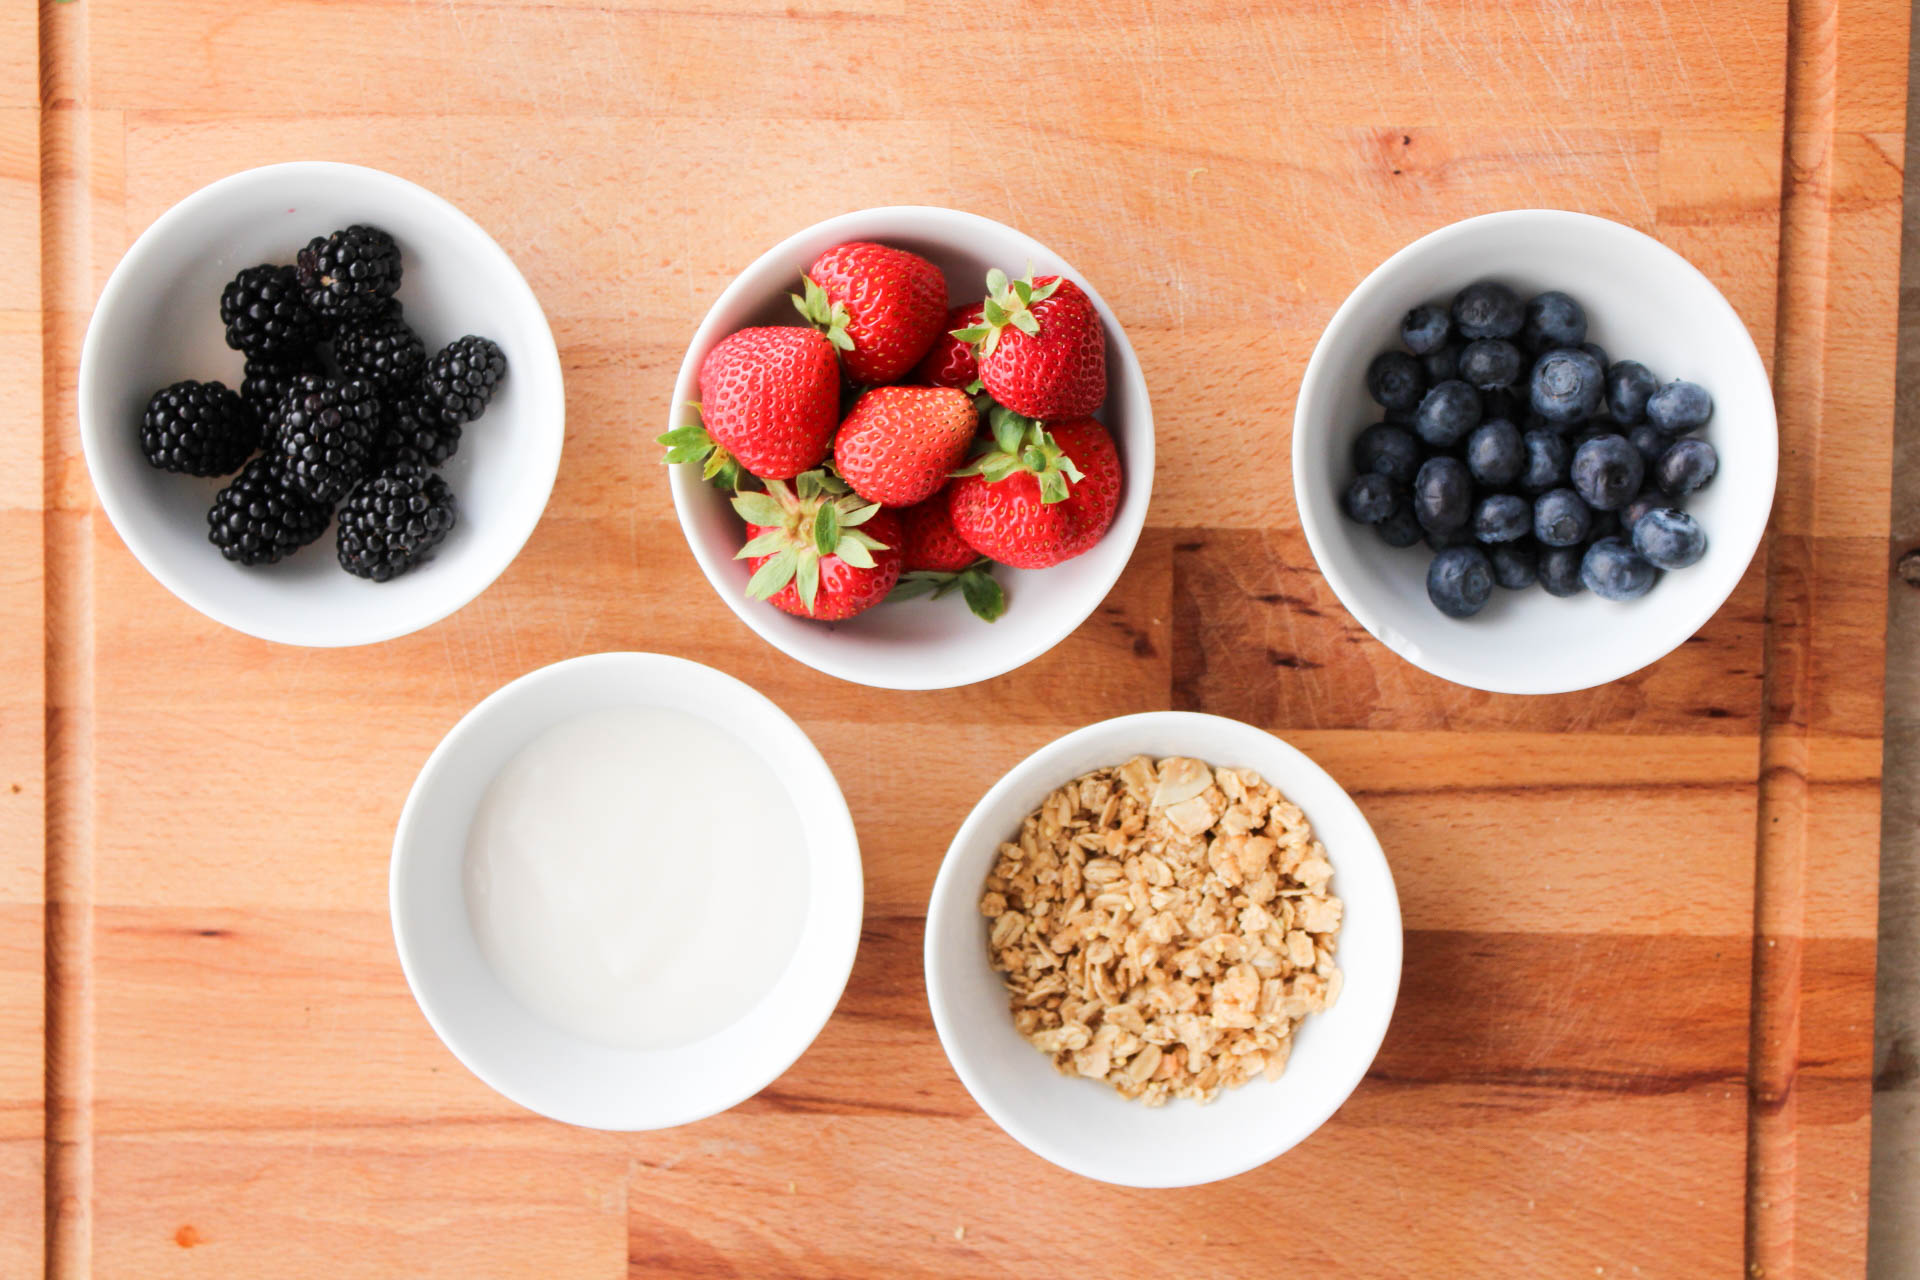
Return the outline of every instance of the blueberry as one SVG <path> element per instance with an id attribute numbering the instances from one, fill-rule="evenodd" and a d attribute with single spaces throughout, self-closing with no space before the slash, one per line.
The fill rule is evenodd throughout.
<path id="1" fill-rule="evenodd" d="M 1629 601 L 1645 595 L 1652 588 L 1659 572 L 1623 540 L 1617 537 L 1609 537 L 1591 544 L 1586 550 L 1580 566 L 1580 580 L 1586 587 L 1605 599 L 1615 601 Z"/>
<path id="2" fill-rule="evenodd" d="M 1519 486 L 1528 493 L 1537 494 L 1565 483 L 1569 475 L 1571 449 L 1565 438 L 1550 430 L 1534 429 L 1524 433 L 1523 442 L 1526 452 L 1525 466 L 1519 478 Z"/>
<path id="3" fill-rule="evenodd" d="M 1418 356 L 1423 356 L 1440 349 L 1445 345 L 1451 333 L 1450 321 L 1446 310 L 1434 304 L 1424 304 L 1411 309 L 1402 320 L 1401 337 L 1409 351 Z"/>
<path id="4" fill-rule="evenodd" d="M 1509 494 L 1494 494 L 1482 499 L 1475 510 L 1473 524 L 1474 537 L 1481 543 L 1508 543 L 1524 537 L 1532 527 L 1532 505 L 1524 498 Z"/>
<path id="5" fill-rule="evenodd" d="M 1713 401 L 1708 392 L 1697 384 L 1685 381 L 1675 381 L 1653 392 L 1647 400 L 1645 408 L 1647 420 L 1658 429 L 1671 436 L 1683 435 L 1704 426 L 1712 417 Z"/>
<path id="6" fill-rule="evenodd" d="M 1479 612 L 1490 597 L 1494 581 L 1492 565 L 1486 553 L 1476 546 L 1457 546 L 1438 552 L 1429 566 L 1427 588 L 1430 599 L 1442 613 L 1455 618 L 1467 618 Z"/>
<path id="7" fill-rule="evenodd" d="M 1401 504 L 1393 481 L 1384 475 L 1368 472 L 1356 477 L 1343 497 L 1343 509 L 1350 519 L 1367 524 L 1376 524 L 1390 517 Z"/>
<path id="8" fill-rule="evenodd" d="M 1641 455 L 1644 463 L 1650 467 L 1665 451 L 1671 442 L 1667 437 L 1649 424 L 1643 423 L 1632 428 L 1627 434 L 1628 440 Z"/>
<path id="9" fill-rule="evenodd" d="M 1367 428 L 1356 438 L 1353 448 L 1353 459 L 1356 471 L 1377 473 L 1403 484 L 1411 484 L 1417 472 L 1422 456 L 1421 446 L 1412 433 L 1403 427 L 1380 422 Z"/>
<path id="10" fill-rule="evenodd" d="M 1571 470 L 1571 482 L 1587 504 L 1598 510 L 1616 510 L 1628 504 L 1640 491 L 1646 471 L 1646 465 L 1640 453 L 1625 437 L 1613 434 L 1603 434 L 1580 444 L 1574 452 Z"/>
<path id="11" fill-rule="evenodd" d="M 1641 518 L 1654 508 L 1670 505 L 1664 495 L 1660 493 L 1657 487 L 1647 487 L 1621 512 L 1620 521 L 1621 529 L 1630 534 Z"/>
<path id="12" fill-rule="evenodd" d="M 1509 421 L 1495 419 L 1484 422 L 1469 435 L 1465 451 L 1465 461 L 1474 480 L 1487 487 L 1502 488 L 1518 479 L 1527 466 L 1528 452 L 1518 429 Z"/>
<path id="13" fill-rule="evenodd" d="M 1487 550 L 1497 586 L 1511 590 L 1523 590 L 1533 585 L 1538 575 L 1538 549 L 1530 538 L 1490 546 Z"/>
<path id="14" fill-rule="evenodd" d="M 1577 423 L 1591 416 L 1599 406 L 1604 390 L 1604 368 L 1590 355 L 1578 349 L 1555 349 L 1540 357 L 1533 366 L 1530 384 L 1531 407 L 1549 422 L 1561 424 Z"/>
<path id="15" fill-rule="evenodd" d="M 1635 361 L 1621 361 L 1608 367 L 1606 377 L 1606 403 L 1609 413 L 1616 423 L 1630 425 L 1641 422 L 1644 417 L 1648 399 L 1657 388 L 1657 381 L 1647 367 Z"/>
<path id="16" fill-rule="evenodd" d="M 1604 371 L 1611 363 L 1606 349 L 1594 342 L 1588 341 L 1580 344 L 1578 348 L 1594 358 Z"/>
<path id="17" fill-rule="evenodd" d="M 1580 574 L 1585 552 L 1581 546 L 1547 548 L 1540 552 L 1538 564 L 1539 579 L 1546 592 L 1557 597 L 1570 597 L 1586 589 Z"/>
<path id="18" fill-rule="evenodd" d="M 1405 352 L 1389 351 L 1377 355 L 1369 365 L 1366 375 L 1366 384 L 1370 395 L 1384 407 L 1391 411 L 1410 413 L 1419 403 L 1426 386 L 1425 372 L 1419 361 Z"/>
<path id="19" fill-rule="evenodd" d="M 1537 541 L 1549 548 L 1573 546 L 1585 541 L 1591 524 L 1592 512 L 1573 489 L 1559 488 L 1543 494 L 1535 501 L 1533 513 L 1533 534 Z"/>
<path id="20" fill-rule="evenodd" d="M 1454 530 L 1443 532 L 1427 531 L 1423 538 L 1428 546 L 1434 553 L 1454 547 L 1474 545 L 1475 541 L 1468 525 Z"/>
<path id="21" fill-rule="evenodd" d="M 1445 381 L 1455 379 L 1458 375 L 1458 360 L 1461 348 L 1455 344 L 1448 344 L 1422 356 L 1421 361 L 1430 385 L 1436 385 Z"/>
<path id="22" fill-rule="evenodd" d="M 1453 324 L 1460 335 L 1469 340 L 1484 338 L 1512 338 L 1519 334 L 1524 324 L 1524 308 L 1518 296 L 1506 286 L 1490 281 L 1481 281 L 1469 285 L 1454 298 L 1451 310 Z"/>
<path id="23" fill-rule="evenodd" d="M 1452 380 L 1436 384 L 1420 401 L 1414 416 L 1414 426 L 1421 439 L 1436 448 L 1447 448 L 1459 442 L 1482 420 L 1482 404 L 1478 392 L 1464 381 Z"/>
<path id="24" fill-rule="evenodd" d="M 1422 533 L 1420 526 L 1409 504 L 1402 504 L 1386 519 L 1372 526 L 1381 539 L 1390 546 L 1400 548 L 1411 546 L 1421 539 Z"/>
<path id="25" fill-rule="evenodd" d="M 1514 344 L 1503 339 L 1478 339 L 1466 345 L 1460 353 L 1458 360 L 1458 377 L 1479 389 L 1489 390 L 1513 385 L 1520 377 L 1524 364 L 1523 356 Z"/>
<path id="26" fill-rule="evenodd" d="M 1532 353 L 1537 355 L 1553 348 L 1578 347 L 1586 340 L 1587 321 L 1583 308 L 1570 295 L 1557 291 L 1548 291 L 1535 296 L 1526 303 L 1522 341 Z"/>
<path id="27" fill-rule="evenodd" d="M 1678 498 L 1704 487 L 1712 480 L 1717 471 L 1717 454 L 1712 445 L 1696 438 L 1678 440 L 1662 455 L 1653 468 L 1653 477 L 1661 491 L 1671 498 Z"/>
<path id="28" fill-rule="evenodd" d="M 1687 513 L 1671 507 L 1659 507 L 1650 511 L 1633 528 L 1631 541 L 1635 550 L 1656 568 L 1667 570 L 1687 568 L 1697 562 L 1707 550 L 1707 537 L 1697 521 Z"/>
<path id="29" fill-rule="evenodd" d="M 1438 456 L 1427 460 L 1418 471 L 1413 493 L 1413 510 L 1423 528 L 1429 531 L 1447 533 L 1463 528 L 1471 517 L 1472 486 L 1469 472 L 1463 462 L 1450 456 Z"/>

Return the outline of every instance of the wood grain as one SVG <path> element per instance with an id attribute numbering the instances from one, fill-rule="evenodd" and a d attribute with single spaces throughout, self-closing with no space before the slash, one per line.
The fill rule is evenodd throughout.
<path id="1" fill-rule="evenodd" d="M 29 252 L 0 255 L 0 364 L 43 398 L 0 421 L 0 770 L 0 1199 L 28 1231 L 0 1234 L 0 1275 L 213 1276 L 923 1277 L 996 1274 L 1833 1276 L 1863 1270 L 1886 536 L 1908 11 L 1895 0 L 1493 4 L 987 3 L 469 0 L 50 0 L 0 11 L 0 227 Z M 694 319 L 764 245 L 830 212 L 895 201 L 954 204 L 1013 223 L 1055 246 L 1101 286 L 1141 350 L 1164 442 L 1147 534 L 1111 598 L 1053 653 L 982 688 L 914 695 L 852 688 L 782 659 L 732 618 L 682 549 L 651 437 Z M 1406 666 L 1356 627 L 1313 570 L 1285 471 L 1294 385 L 1322 324 L 1363 273 L 1406 240 L 1460 217 L 1519 204 L 1587 209 L 1644 229 L 1684 252 L 1728 295 L 1773 363 L 1783 432 L 1782 486 L 1767 551 L 1701 634 L 1661 663 L 1602 689 L 1533 700 L 1462 691 Z M 555 324 L 570 394 L 567 450 L 548 514 L 516 563 L 479 601 L 415 637 L 347 652 L 278 648 L 223 630 L 174 600 L 137 566 L 95 507 L 73 429 L 76 356 L 92 300 L 130 239 L 185 193 L 239 167 L 312 156 L 369 163 L 420 181 L 466 209 L 513 254 Z M 923 910 L 942 848 L 974 799 L 1022 754 L 1091 719 L 1173 705 L 1235 716 L 1285 734 L 1354 791 L 1393 858 L 1408 930 L 1406 979 L 1394 1025 L 1369 1080 L 1326 1128 L 1273 1165 L 1216 1187 L 1147 1194 L 1082 1182 L 1026 1154 L 976 1109 L 939 1052 L 918 969 Z M 863 838 L 869 918 L 848 994 L 813 1048 L 765 1093 L 719 1118 L 657 1135 L 588 1134 L 530 1117 L 486 1090 L 441 1048 L 408 996 L 387 934 L 385 859 L 404 791 L 432 745 L 478 698 L 540 664 L 625 647 L 693 656 L 754 683 L 804 723 L 841 779 Z"/>

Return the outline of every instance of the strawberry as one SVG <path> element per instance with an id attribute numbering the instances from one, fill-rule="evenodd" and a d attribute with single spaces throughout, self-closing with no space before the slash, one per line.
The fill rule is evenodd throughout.
<path id="1" fill-rule="evenodd" d="M 954 530 L 945 493 L 899 513 L 904 532 L 903 574 L 891 597 L 899 600 L 928 594 L 937 599 L 958 588 L 971 611 L 984 621 L 993 622 L 1005 612 L 1005 593 L 992 575 L 993 564 L 965 543 Z"/>
<path id="2" fill-rule="evenodd" d="M 988 272 L 989 297 L 984 301 L 982 323 L 954 331 L 952 336 L 977 347 L 980 381 L 995 400 L 1020 414 L 1049 421 L 1089 415 L 1102 403 L 1106 389 L 1105 338 L 1101 320 L 1090 299 L 1075 283 L 1057 275 L 1011 281 L 997 268 Z"/>
<path id="3" fill-rule="evenodd" d="M 906 507 L 922 502 L 940 490 L 952 470 L 964 461 L 978 425 L 973 402 L 965 392 L 950 388 L 891 386 L 874 388 L 862 395 L 842 422 L 832 443 L 836 469 L 861 497 L 891 507 Z"/>
<path id="4" fill-rule="evenodd" d="M 700 364 L 701 401 L 692 405 L 699 420 L 656 438 L 668 447 L 667 462 L 703 461 L 705 477 L 738 488 L 741 470 L 765 478 L 789 479 L 817 465 L 827 452 L 838 418 L 838 370 L 832 346 L 814 330 L 789 325 L 741 329 L 715 346 Z"/>
<path id="5" fill-rule="evenodd" d="M 885 599 L 901 573 L 903 531 L 897 516 L 850 494 L 846 485 L 824 470 L 801 473 L 791 488 L 780 479 L 768 479 L 765 490 L 736 493 L 732 506 L 748 525 L 749 540 L 735 558 L 748 560 L 753 570 L 747 592 L 790 614 L 824 620 L 848 619 Z"/>
<path id="6" fill-rule="evenodd" d="M 832 345 L 840 350 L 847 375 L 853 382 L 870 385 L 896 382 L 912 370 L 942 333 L 947 311 L 946 282 L 936 265 L 910 252 L 871 242 L 850 242 L 825 251 L 803 275 L 804 296 L 794 295 L 794 305 L 809 322 L 821 326 Z"/>
<path id="7" fill-rule="evenodd" d="M 1045 568 L 1086 552 L 1100 539 L 1112 522 L 1120 495 L 1121 469 L 1112 438 L 1100 423 L 1088 417 L 1057 422 L 1050 428 L 998 406 L 991 413 L 995 444 L 961 473 L 948 490 L 949 512 L 958 535 L 983 555 L 1018 568 Z"/>
<path id="8" fill-rule="evenodd" d="M 916 380 L 929 386 L 952 387 L 972 392 L 980 390 L 978 363 L 973 346 L 954 336 L 954 332 L 982 325 L 984 303 L 978 302 L 950 309 L 945 320 L 946 331 L 942 332 L 912 374 Z"/>

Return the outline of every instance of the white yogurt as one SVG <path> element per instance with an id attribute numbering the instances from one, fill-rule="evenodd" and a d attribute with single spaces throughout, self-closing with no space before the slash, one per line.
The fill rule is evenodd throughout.
<path id="1" fill-rule="evenodd" d="M 480 947 L 499 978 L 527 1009 L 567 1030 L 612 1047 L 663 1049 L 692 1043 L 721 1031 L 749 1011 L 776 983 L 794 949 L 806 911 L 807 862 L 798 815 L 784 785 L 751 747 L 710 722 L 676 710 L 630 707 L 590 713 L 556 726 L 525 746 L 490 783 L 469 830 L 464 874 L 468 911 Z"/>

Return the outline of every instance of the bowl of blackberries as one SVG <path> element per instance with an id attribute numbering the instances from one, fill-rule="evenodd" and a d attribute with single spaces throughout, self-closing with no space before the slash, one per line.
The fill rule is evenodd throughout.
<path id="1" fill-rule="evenodd" d="M 1748 568 L 1765 529 L 1777 472 L 1777 429 L 1768 376 L 1745 326 L 1712 282 L 1673 250 L 1637 230 L 1586 214 L 1529 210 L 1484 215 L 1433 232 L 1380 265 L 1335 313 L 1312 356 L 1297 401 L 1293 454 L 1296 499 L 1313 557 L 1342 603 L 1367 630 L 1410 662 L 1454 682 L 1496 692 L 1552 694 L 1606 683 L 1653 663 L 1695 634 L 1726 600 Z"/>
<path id="2" fill-rule="evenodd" d="M 564 399 L 556 349 L 540 306 L 507 255 L 467 216 L 421 187 L 379 171 L 341 164 L 294 163 L 242 172 L 203 188 L 165 212 L 130 248 L 100 295 L 82 353 L 79 393 L 82 444 L 100 504 L 134 555 L 167 589 L 208 616 L 248 634 L 286 643 L 331 647 L 380 641 L 427 626 L 472 600 L 508 566 L 536 525 L 554 483 L 564 429 Z"/>

